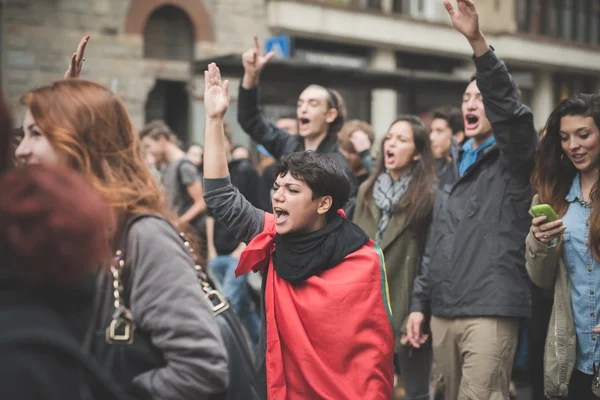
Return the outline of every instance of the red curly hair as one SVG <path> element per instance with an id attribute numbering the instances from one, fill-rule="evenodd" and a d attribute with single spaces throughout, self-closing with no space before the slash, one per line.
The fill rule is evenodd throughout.
<path id="1" fill-rule="evenodd" d="M 79 281 L 94 272 L 102 262 L 110 256 L 109 233 L 113 219 L 101 196 L 79 176 L 72 172 L 64 169 L 36 166 L 32 166 L 5 173 L 0 179 L 0 242 L 14 260 L 11 276 L 27 283 L 37 285 L 68 285 Z"/>
<path id="2" fill-rule="evenodd" d="M 173 222 L 177 218 L 165 205 L 163 197 L 153 178 L 143 155 L 139 136 L 134 127 L 125 106 L 121 100 L 106 87 L 90 81 L 78 79 L 56 81 L 50 85 L 33 90 L 25 94 L 21 100 L 22 104 L 28 107 L 36 123 L 56 151 L 66 156 L 70 167 L 82 175 L 91 186 L 98 191 L 113 211 L 117 220 L 116 229 L 112 234 L 116 237 L 127 220 L 135 214 L 150 213 L 164 215 Z M 184 228 L 190 237 L 195 238 L 189 227 Z M 197 254 L 198 260 L 202 260 L 202 254 Z"/>
<path id="3" fill-rule="evenodd" d="M 70 79 L 56 82 L 50 85 L 33 90 L 24 95 L 21 100 L 22 104 L 28 107 L 37 124 L 55 149 L 66 156 L 71 167 L 82 175 L 104 198 L 115 211 L 120 221 L 139 213 L 151 213 L 164 214 L 168 213 L 164 206 L 161 194 L 154 181 L 142 154 L 139 138 L 123 102 L 107 88 L 94 82 L 78 79 Z"/>

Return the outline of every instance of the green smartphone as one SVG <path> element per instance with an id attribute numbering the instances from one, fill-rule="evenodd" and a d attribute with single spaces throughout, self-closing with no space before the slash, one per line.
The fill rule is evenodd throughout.
<path id="1" fill-rule="evenodd" d="M 547 204 L 539 204 L 532 207 L 530 211 L 535 218 L 543 216 L 547 216 L 546 222 L 553 222 L 558 220 L 559 218 L 558 216 L 551 206 Z"/>

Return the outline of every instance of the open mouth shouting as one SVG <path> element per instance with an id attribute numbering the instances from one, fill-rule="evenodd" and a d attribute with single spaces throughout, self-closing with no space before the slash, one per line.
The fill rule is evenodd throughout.
<path id="1" fill-rule="evenodd" d="M 384 156 L 384 162 L 386 166 L 386 167 L 390 168 L 389 167 L 394 165 L 396 160 L 396 156 L 395 152 L 391 150 L 386 150 Z"/>
<path id="2" fill-rule="evenodd" d="M 285 223 L 289 218 L 289 213 L 285 210 L 280 207 L 274 207 L 273 209 L 275 217 L 275 223 L 278 225 Z"/>
<path id="3" fill-rule="evenodd" d="M 310 119 L 309 119 L 305 117 L 300 117 L 302 118 L 298 118 L 298 123 L 299 131 L 303 132 L 310 128 L 310 123 Z"/>
<path id="4" fill-rule="evenodd" d="M 469 130 L 470 131 L 475 130 L 479 127 L 480 123 L 480 117 L 474 114 L 470 113 L 466 114 L 464 119 L 465 125 L 465 130 Z"/>

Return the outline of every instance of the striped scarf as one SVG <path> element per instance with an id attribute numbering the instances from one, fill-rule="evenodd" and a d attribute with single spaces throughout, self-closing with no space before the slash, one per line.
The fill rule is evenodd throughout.
<path id="1" fill-rule="evenodd" d="M 381 217 L 379 222 L 375 240 L 379 245 L 382 241 L 383 235 L 392 217 L 393 212 L 396 206 L 406 192 L 411 181 L 411 176 L 410 172 L 404 174 L 395 182 L 388 171 L 380 173 L 375 182 L 373 192 L 373 198 L 376 204 L 381 209 Z"/>

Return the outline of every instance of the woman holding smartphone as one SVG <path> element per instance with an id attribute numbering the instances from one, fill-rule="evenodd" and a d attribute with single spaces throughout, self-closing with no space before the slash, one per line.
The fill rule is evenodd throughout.
<path id="1" fill-rule="evenodd" d="M 600 195 L 599 191 L 600 145 L 600 96 L 581 94 L 572 97 L 560 103 L 550 116 L 547 123 L 546 132 L 537 153 L 537 164 L 532 177 L 532 184 L 537 193 L 533 205 L 546 204 L 545 215 L 534 218 L 526 243 L 527 270 L 533 282 L 543 288 L 554 288 L 555 293 L 553 310 L 547 335 L 545 362 L 544 392 L 547 397 L 584 400 L 600 398 L 600 380 L 597 375 L 600 364 L 600 318 Z M 550 206 L 560 219 L 549 222 L 551 213 Z"/>

